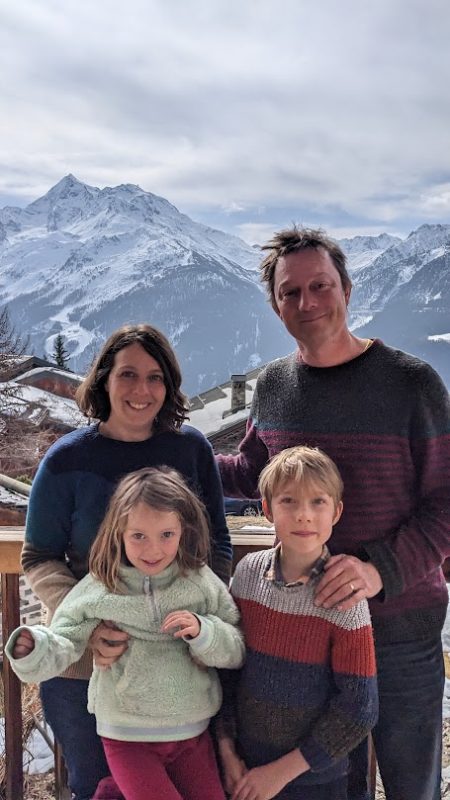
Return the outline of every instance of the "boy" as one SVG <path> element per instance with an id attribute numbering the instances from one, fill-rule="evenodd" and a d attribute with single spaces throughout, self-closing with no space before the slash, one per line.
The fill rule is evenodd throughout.
<path id="1" fill-rule="evenodd" d="M 247 646 L 247 660 L 238 677 L 233 700 L 231 691 L 227 691 L 219 725 L 219 746 L 227 789 L 236 800 L 347 800 L 347 755 L 368 733 L 376 722 L 378 707 L 374 648 L 368 606 L 365 600 L 344 611 L 315 607 L 313 593 L 330 555 L 326 544 L 342 512 L 342 481 L 334 462 L 320 450 L 307 447 L 293 447 L 277 454 L 261 473 L 259 484 L 265 516 L 274 523 L 278 544 L 274 549 L 248 555 L 238 565 L 232 582 L 232 593 L 242 615 L 242 624 Z"/>

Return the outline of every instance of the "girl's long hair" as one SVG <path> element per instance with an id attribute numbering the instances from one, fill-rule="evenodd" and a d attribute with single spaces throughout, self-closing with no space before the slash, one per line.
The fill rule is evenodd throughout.
<path id="1" fill-rule="evenodd" d="M 210 546 L 210 531 L 205 507 L 176 470 L 162 466 L 142 469 L 128 475 L 121 480 L 111 498 L 106 514 L 91 548 L 89 562 L 89 570 L 92 575 L 104 584 L 108 590 L 115 593 L 120 591 L 119 569 L 124 562 L 123 534 L 126 528 L 129 513 L 138 503 L 143 503 L 156 510 L 176 513 L 180 519 L 182 531 L 177 557 L 178 563 L 183 573 L 188 569 L 197 569 L 207 563 Z"/>

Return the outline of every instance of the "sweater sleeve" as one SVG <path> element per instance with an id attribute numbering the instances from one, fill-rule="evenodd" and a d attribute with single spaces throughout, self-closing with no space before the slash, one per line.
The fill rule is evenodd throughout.
<path id="1" fill-rule="evenodd" d="M 363 601 L 355 607 L 341 615 L 341 624 L 336 625 L 332 642 L 331 663 L 335 692 L 325 710 L 316 721 L 307 735 L 299 743 L 299 749 L 314 772 L 326 769 L 344 757 L 364 739 L 376 723 L 378 716 L 378 696 L 376 674 L 374 644 L 367 601 Z"/>
<path id="2" fill-rule="evenodd" d="M 422 364 L 422 375 L 416 375 L 415 390 L 415 403 L 410 433 L 411 456 L 415 466 L 416 484 L 413 488 L 416 499 L 414 514 L 396 530 L 382 539 L 364 544 L 364 551 L 379 572 L 383 581 L 384 598 L 388 599 L 398 595 L 426 578 L 429 573 L 437 569 L 450 554 L 450 409 L 449 394 L 436 372 L 428 365 Z"/>
<path id="3" fill-rule="evenodd" d="M 87 645 L 90 635 L 100 621 L 92 615 L 87 613 L 87 607 L 83 602 L 88 586 L 84 578 L 76 587 L 61 603 L 49 628 L 40 625 L 31 627 L 23 626 L 12 633 L 6 645 L 5 652 L 11 663 L 12 668 L 21 680 L 27 682 L 40 682 L 60 675 L 66 668 L 80 659 Z M 28 630 L 33 636 L 35 643 L 35 649 L 27 656 L 20 659 L 14 659 L 12 655 L 16 638 L 23 629 Z"/>
<path id="4" fill-rule="evenodd" d="M 194 656 L 206 666 L 227 669 L 237 669 L 242 666 L 244 660 L 245 648 L 242 634 L 238 628 L 239 614 L 237 607 L 225 586 L 209 569 L 208 571 L 213 590 L 210 608 L 206 614 L 198 615 L 201 625 L 201 630 L 198 638 L 187 641 Z"/>
<path id="5" fill-rule="evenodd" d="M 65 555 L 69 547 L 73 498 L 70 486 L 59 476 L 52 472 L 49 465 L 51 457 L 49 452 L 44 458 L 33 481 L 26 522 L 25 540 L 22 555 L 22 567 L 33 590 L 42 602 L 53 612 L 63 598 L 77 583 L 77 579 L 66 564 Z"/>
<path id="6" fill-rule="evenodd" d="M 246 429 L 246 434 L 239 446 L 237 455 L 218 455 L 217 460 L 225 496 L 238 497 L 246 497 L 253 498 L 258 497 L 258 481 L 260 473 L 270 458 L 266 447 L 258 434 L 257 422 L 258 414 L 258 394 L 260 390 L 258 379 L 254 394 L 251 410 Z"/>
<path id="7" fill-rule="evenodd" d="M 198 472 L 201 495 L 209 516 L 211 527 L 211 567 L 227 586 L 231 575 L 231 568 L 232 550 L 231 541 L 225 518 L 222 487 L 218 470 L 211 446 L 203 436 L 202 448 L 198 466 Z"/>

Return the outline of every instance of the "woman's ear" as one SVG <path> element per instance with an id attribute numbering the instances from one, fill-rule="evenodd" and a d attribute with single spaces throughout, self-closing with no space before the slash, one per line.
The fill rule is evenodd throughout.
<path id="1" fill-rule="evenodd" d="M 271 522 L 273 522 L 273 517 L 271 513 L 270 507 L 266 499 L 264 497 L 262 500 L 262 508 L 263 512 L 267 519 Z"/>

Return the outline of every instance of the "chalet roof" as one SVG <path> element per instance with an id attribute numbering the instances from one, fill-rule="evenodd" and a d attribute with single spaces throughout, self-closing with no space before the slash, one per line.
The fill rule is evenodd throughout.
<path id="1" fill-rule="evenodd" d="M 8 366 L 8 377 L 12 379 L 19 375 L 36 367 L 55 367 L 56 365 L 52 362 L 38 357 L 32 354 L 28 354 L 18 355 L 14 354 L 8 355 L 2 354 L 2 366 Z"/>
<path id="2" fill-rule="evenodd" d="M 245 408 L 235 412 L 231 413 L 231 401 L 232 385 L 229 381 L 200 394 L 190 398 L 190 424 L 199 429 L 208 437 L 233 427 L 239 422 L 247 420 L 257 379 L 262 367 L 251 370 L 246 375 L 246 387 Z"/>
<path id="3" fill-rule="evenodd" d="M 18 509 L 26 509 L 28 502 L 28 497 L 30 490 L 30 486 L 7 476 L 0 474 L 0 505 L 17 508 Z"/>
<path id="4" fill-rule="evenodd" d="M 16 376 L 15 382 L 33 385 L 34 381 L 46 378 L 56 378 L 59 380 L 72 385 L 78 387 L 84 378 L 70 371 L 64 370 L 60 368 L 52 366 L 38 366 Z"/>
<path id="5" fill-rule="evenodd" d="M 24 419 L 37 425 L 51 424 L 67 431 L 72 430 L 86 424 L 87 420 L 79 410 L 75 400 L 55 395 L 47 391 L 28 385 L 12 381 L 8 385 L 17 388 L 17 395 L 11 403 L 15 411 Z"/>

